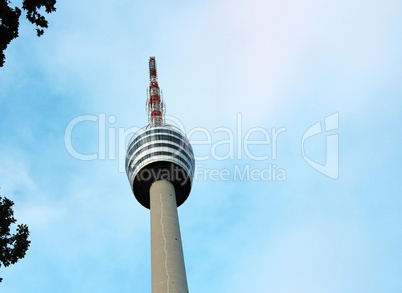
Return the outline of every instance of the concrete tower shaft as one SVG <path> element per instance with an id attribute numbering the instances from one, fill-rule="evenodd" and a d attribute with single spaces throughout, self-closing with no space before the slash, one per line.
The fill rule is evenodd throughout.
<path id="1" fill-rule="evenodd" d="M 185 268 L 181 238 L 176 203 L 174 186 L 169 182 L 165 180 L 158 180 L 152 184 L 150 192 L 151 194 L 151 249 L 152 253 L 151 257 L 152 261 L 152 292 L 188 293 L 188 289 Z"/>

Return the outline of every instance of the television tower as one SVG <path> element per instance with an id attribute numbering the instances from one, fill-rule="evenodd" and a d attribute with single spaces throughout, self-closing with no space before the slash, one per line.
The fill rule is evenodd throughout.
<path id="1" fill-rule="evenodd" d="M 148 125 L 133 135 L 128 145 L 126 157 L 126 172 L 133 192 L 139 203 L 150 210 L 151 220 L 151 258 L 152 280 L 152 293 L 189 293 L 188 289 L 178 217 L 177 208 L 186 200 L 190 193 L 195 166 L 195 162 L 192 148 L 185 134 L 175 127 L 166 124 L 164 119 L 165 107 L 161 96 L 157 78 L 157 73 L 155 57 L 149 58 L 150 81 L 147 103 L 148 117 Z"/>

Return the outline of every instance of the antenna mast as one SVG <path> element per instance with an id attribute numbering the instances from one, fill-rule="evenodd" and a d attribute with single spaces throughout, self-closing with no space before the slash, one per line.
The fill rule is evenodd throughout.
<path id="1" fill-rule="evenodd" d="M 160 90 L 157 79 L 157 71 L 155 57 L 150 57 L 149 62 L 150 79 L 150 83 L 148 92 L 149 92 L 147 100 L 148 122 L 150 126 L 164 126 L 165 120 L 164 122 L 165 107 L 161 95 Z"/>

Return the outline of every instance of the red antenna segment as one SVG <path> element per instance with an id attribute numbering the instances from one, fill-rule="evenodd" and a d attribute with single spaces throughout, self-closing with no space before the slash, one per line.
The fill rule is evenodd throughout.
<path id="1" fill-rule="evenodd" d="M 148 94 L 147 105 L 149 125 L 154 126 L 164 126 L 164 121 L 165 107 L 161 95 L 160 90 L 157 79 L 157 71 L 155 57 L 150 57 L 149 62 L 150 78 L 150 82 Z"/>

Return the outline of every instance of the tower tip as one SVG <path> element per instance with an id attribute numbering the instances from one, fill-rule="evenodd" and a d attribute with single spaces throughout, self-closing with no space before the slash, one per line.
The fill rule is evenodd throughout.
<path id="1" fill-rule="evenodd" d="M 151 81 L 155 80 L 156 82 L 157 78 L 157 74 L 156 61 L 155 56 L 151 56 L 149 59 L 149 65 L 150 75 L 150 79 Z"/>

